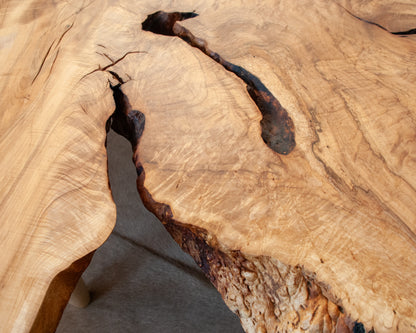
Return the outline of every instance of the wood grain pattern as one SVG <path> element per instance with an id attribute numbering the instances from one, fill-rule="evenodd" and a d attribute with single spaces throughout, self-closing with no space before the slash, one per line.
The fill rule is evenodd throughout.
<path id="1" fill-rule="evenodd" d="M 104 142 L 106 121 L 114 110 L 113 92 L 107 82 L 119 83 L 132 108 L 145 116 L 145 127 L 133 156 L 139 171 L 138 188 L 145 203 L 162 221 L 178 242 L 199 262 L 232 309 L 239 314 L 246 331 L 301 330 L 339 332 L 363 328 L 377 332 L 416 332 L 416 209 L 416 144 L 416 102 L 412 95 L 416 84 L 416 43 L 413 35 L 403 37 L 389 32 L 410 31 L 416 11 L 411 1 L 228 1 L 122 1 L 2 2 L 0 14 L 1 67 L 0 164 L 1 175 L 0 210 L 3 221 L 0 225 L 0 237 L 4 250 L 0 255 L 0 320 L 6 324 L 6 331 L 25 331 L 31 326 L 51 279 L 69 264 L 98 247 L 111 230 L 114 220 L 114 208 L 107 183 Z M 270 150 L 261 139 L 260 115 L 243 82 L 197 49 L 175 37 L 158 35 L 141 29 L 141 22 L 157 10 L 187 12 L 196 11 L 200 16 L 179 23 L 224 58 L 256 75 L 288 112 L 296 127 L 296 148 L 285 157 Z M 288 287 L 285 301 L 280 286 Z M 308 292 L 296 294 L 294 286 Z M 319 301 L 308 303 L 317 294 Z M 305 306 L 305 313 L 294 306 Z"/>
<path id="2" fill-rule="evenodd" d="M 0 171 L 0 217 L 0 241 L 2 250 L 0 254 L 0 327 L 2 332 L 27 332 L 31 328 L 53 278 L 75 261 L 93 251 L 104 241 L 111 231 L 115 221 L 115 209 L 108 185 L 105 144 L 105 123 L 112 111 L 113 103 L 105 75 L 98 73 L 93 77 L 80 79 L 91 68 L 84 60 L 88 58 L 94 63 L 97 57 L 89 48 L 93 36 L 83 34 L 88 17 L 94 16 L 90 11 L 83 19 L 79 12 L 82 8 L 80 3 L 61 3 L 38 1 L 3 1 L 1 5 L 0 56 L 2 64 L 0 85 L 2 93 L 0 100 Z M 88 20 L 88 24 L 97 25 L 100 20 L 95 21 Z"/>
<path id="3" fill-rule="evenodd" d="M 338 1 L 339 4 L 356 16 L 362 19 L 379 25 L 391 32 L 403 32 L 415 29 L 415 3 L 411 0 L 392 1 L 386 0 L 373 0 L 365 1 L 345 0 L 343 1 Z"/>

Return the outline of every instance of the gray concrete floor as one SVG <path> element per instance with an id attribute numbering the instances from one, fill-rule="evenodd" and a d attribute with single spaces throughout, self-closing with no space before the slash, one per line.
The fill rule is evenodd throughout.
<path id="1" fill-rule="evenodd" d="M 174 242 L 159 221 L 145 209 L 140 200 L 135 185 L 136 173 L 131 158 L 132 154 L 129 142 L 111 131 L 108 138 L 109 173 L 113 196 L 117 206 L 117 220 L 115 229 L 107 241 L 96 252 L 91 264 L 84 273 L 83 277 L 91 293 L 92 301 L 87 308 L 81 309 L 71 305 L 67 306 L 57 330 L 58 333 L 89 332 L 93 333 L 142 332 L 156 333 L 161 332 L 177 333 L 198 332 L 205 333 L 212 332 L 239 333 L 243 332 L 237 316 L 228 309 L 218 293 L 188 255 L 182 252 L 178 245 Z"/>

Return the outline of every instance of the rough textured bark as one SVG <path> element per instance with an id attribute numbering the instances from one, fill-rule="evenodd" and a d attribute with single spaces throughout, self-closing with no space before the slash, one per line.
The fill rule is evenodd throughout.
<path id="1" fill-rule="evenodd" d="M 125 1 L 100 2 L 2 2 L 0 15 L 2 48 L 0 138 L 2 190 L 0 199 L 2 252 L 0 256 L 0 317 L 6 331 L 24 331 L 31 328 L 52 278 L 72 262 L 92 251 L 106 238 L 114 222 L 114 209 L 107 182 L 104 144 L 106 123 L 131 142 L 138 175 L 137 186 L 144 203 L 162 222 L 182 248 L 191 254 L 234 312 L 238 313 L 246 331 L 403 332 L 416 331 L 416 251 L 415 132 L 416 103 L 412 95 L 416 82 L 415 8 L 411 1 L 259 1 L 205 2 Z M 159 10 L 169 14 L 165 25 L 150 29 L 143 22 Z"/>

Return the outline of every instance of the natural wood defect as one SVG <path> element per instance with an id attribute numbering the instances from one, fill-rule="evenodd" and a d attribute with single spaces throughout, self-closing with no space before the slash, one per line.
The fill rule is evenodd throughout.
<path id="1" fill-rule="evenodd" d="M 0 147 L 1 157 L 0 224 L 0 327 L 3 332 L 23 332 L 56 326 L 69 293 L 86 264 L 72 265 L 104 243 L 115 223 L 115 210 L 107 177 L 105 137 L 110 126 L 132 143 L 138 190 L 146 206 L 159 218 L 173 237 L 195 260 L 240 320 L 246 332 L 416 332 L 416 144 L 416 102 L 412 94 L 416 87 L 415 5 L 413 0 L 331 1 L 183 1 L 176 3 L 161 1 L 32 1 L 3 1 L 0 5 L 0 89 Z M 51 302 L 49 291 L 66 284 L 57 302 Z M 143 23 L 158 12 L 166 26 Z M 53 314 L 50 323 L 44 322 L 47 313 Z"/>

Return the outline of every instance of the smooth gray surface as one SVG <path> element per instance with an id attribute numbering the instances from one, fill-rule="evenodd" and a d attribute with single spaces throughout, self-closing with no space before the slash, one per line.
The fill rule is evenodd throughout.
<path id="1" fill-rule="evenodd" d="M 212 332 L 239 333 L 243 332 L 238 317 L 227 308 L 219 294 L 206 278 L 192 259 L 179 248 L 156 218 L 143 207 L 136 189 L 136 173 L 131 158 L 132 154 L 129 142 L 111 131 L 108 137 L 109 175 L 114 199 L 117 206 L 117 220 L 115 229 L 103 246 L 98 249 L 90 265 L 82 276 L 91 293 L 92 301 L 86 309 L 80 309 L 68 304 L 57 330 L 58 333 L 89 332 L 95 333 L 134 332 L 167 332 L 171 333 Z"/>

